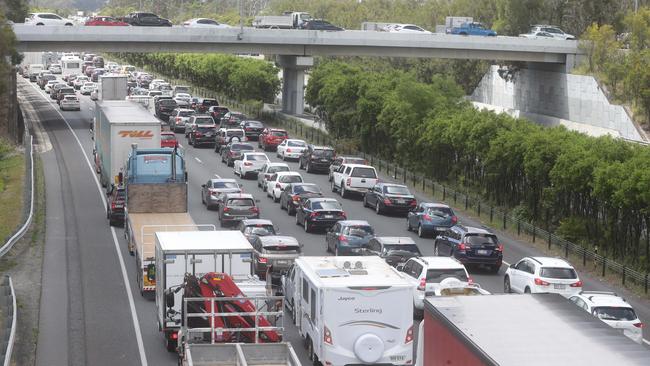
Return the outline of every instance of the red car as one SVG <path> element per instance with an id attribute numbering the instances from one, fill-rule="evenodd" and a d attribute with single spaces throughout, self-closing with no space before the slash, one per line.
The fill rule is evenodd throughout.
<path id="1" fill-rule="evenodd" d="M 279 144 L 283 141 L 288 138 L 288 132 L 282 129 L 266 128 L 259 136 L 258 143 L 258 147 L 263 149 L 266 151 L 276 149 Z"/>
<path id="2" fill-rule="evenodd" d="M 129 24 L 118 20 L 112 17 L 104 16 L 93 16 L 95 17 L 90 17 L 85 23 L 86 26 L 129 26 Z"/>
<path id="3" fill-rule="evenodd" d="M 178 147 L 178 142 L 177 140 L 174 132 L 166 131 L 165 132 L 161 132 L 161 148 L 171 148 Z"/>

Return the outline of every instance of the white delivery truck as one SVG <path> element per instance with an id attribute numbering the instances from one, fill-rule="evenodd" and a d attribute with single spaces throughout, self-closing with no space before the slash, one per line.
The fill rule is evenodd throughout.
<path id="1" fill-rule="evenodd" d="M 375 256 L 353 257 L 299 257 L 284 279 L 285 303 L 293 309 L 293 318 L 301 336 L 307 346 L 310 358 L 323 364 L 334 366 L 356 364 L 413 365 L 413 323 L 412 288 L 396 271 L 381 258 Z"/>
<path id="2" fill-rule="evenodd" d="M 124 100 L 127 96 L 127 79 L 126 75 L 107 74 L 99 76 L 98 87 L 98 100 Z"/>
<path id="3" fill-rule="evenodd" d="M 211 272 L 228 274 L 246 297 L 264 297 L 266 293 L 266 282 L 253 275 L 253 247 L 240 231 L 179 231 L 177 232 L 155 232 L 155 298 L 159 330 L 164 333 L 168 350 L 175 350 L 179 331 L 183 323 L 184 303 L 182 287 L 185 283 L 188 275 L 197 278 Z"/>
<path id="4" fill-rule="evenodd" d="M 304 12 L 284 12 L 283 15 L 277 16 L 256 16 L 252 23 L 253 27 L 258 28 L 283 29 L 300 29 L 303 27 L 304 23 L 312 19 L 311 14 Z"/>
<path id="5" fill-rule="evenodd" d="M 79 57 L 73 56 L 66 56 L 61 58 L 62 77 L 65 77 L 69 75 L 77 75 L 83 73 L 81 72 L 83 62 Z"/>
<path id="6" fill-rule="evenodd" d="M 118 101 L 97 101 L 95 107 L 94 128 L 93 126 L 95 144 L 93 152 L 96 170 L 100 175 L 101 186 L 107 187 L 107 191 L 111 191 L 117 176 L 123 167 L 131 151 L 131 145 L 135 143 L 140 148 L 161 148 L 160 138 L 161 126 L 160 121 L 153 116 L 141 105 L 130 101 L 122 100 Z"/>
<path id="7" fill-rule="evenodd" d="M 44 70 L 44 65 L 42 64 L 29 64 L 28 68 L 27 69 L 27 74 L 30 81 L 30 82 L 34 82 L 37 81 L 37 78 L 40 72 Z"/>

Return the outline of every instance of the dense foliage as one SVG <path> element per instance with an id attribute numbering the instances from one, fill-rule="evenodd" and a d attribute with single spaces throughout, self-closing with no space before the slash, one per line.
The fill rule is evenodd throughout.
<path id="1" fill-rule="evenodd" d="M 650 261 L 646 231 L 650 217 L 650 149 L 607 137 L 594 138 L 561 128 L 544 128 L 528 121 L 476 110 L 462 99 L 463 92 L 449 78 L 433 77 L 430 83 L 418 82 L 413 73 L 398 71 L 378 73 L 358 65 L 331 61 L 322 63 L 314 69 L 307 91 L 307 101 L 327 116 L 328 129 L 342 138 L 356 137 L 361 149 L 400 163 L 412 170 L 423 172 L 437 180 L 450 181 L 477 190 L 495 203 L 517 209 L 523 217 L 545 226 L 570 239 L 605 248 L 605 252 L 618 258 L 625 258 L 628 262 L 647 265 Z"/>
<path id="2" fill-rule="evenodd" d="M 168 75 L 174 75 L 179 78 L 191 81 L 197 85 L 201 85 L 232 97 L 242 100 L 253 100 L 267 102 L 273 102 L 280 86 L 280 81 L 278 77 L 278 69 L 269 62 L 230 55 L 210 54 L 132 53 L 126 53 L 119 56 L 129 62 L 140 67 L 147 66 L 158 72 Z"/>

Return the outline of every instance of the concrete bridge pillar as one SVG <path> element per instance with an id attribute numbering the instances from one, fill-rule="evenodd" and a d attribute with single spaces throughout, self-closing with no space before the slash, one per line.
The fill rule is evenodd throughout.
<path id="1" fill-rule="evenodd" d="M 313 66 L 313 57 L 285 55 L 278 55 L 276 58 L 277 63 L 283 70 L 282 105 L 283 112 L 290 114 L 302 114 L 304 111 L 304 74 L 307 69 Z"/>

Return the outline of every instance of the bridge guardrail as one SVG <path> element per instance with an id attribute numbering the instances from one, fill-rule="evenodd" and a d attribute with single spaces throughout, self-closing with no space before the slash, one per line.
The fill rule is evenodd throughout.
<path id="1" fill-rule="evenodd" d="M 0 287 L 0 306 L 5 314 L 3 324 L 0 325 L 3 329 L 3 336 L 1 340 L 1 356 L 3 360 L 3 366 L 7 366 L 11 365 L 11 361 L 16 332 L 17 320 L 17 310 L 15 293 L 12 280 L 10 276 L 6 275 Z"/>

